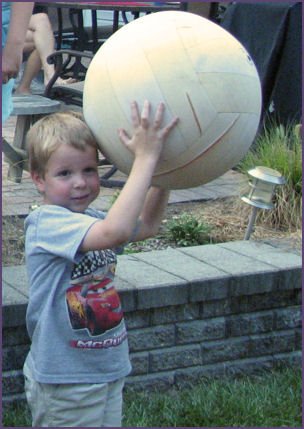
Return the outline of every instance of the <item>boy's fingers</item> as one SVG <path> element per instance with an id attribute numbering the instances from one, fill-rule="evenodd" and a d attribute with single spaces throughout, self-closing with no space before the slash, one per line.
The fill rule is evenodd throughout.
<path id="1" fill-rule="evenodd" d="M 178 117 L 175 117 L 172 121 L 163 128 L 162 132 L 163 136 L 165 136 L 174 128 L 177 123 L 178 123 L 179 119 Z"/>
<path id="2" fill-rule="evenodd" d="M 124 129 L 118 129 L 118 134 L 121 141 L 126 145 L 129 143 L 130 139 L 127 133 Z"/>
<path id="3" fill-rule="evenodd" d="M 134 129 L 141 126 L 147 130 L 149 126 L 150 106 L 150 102 L 145 99 L 142 110 L 139 116 L 138 106 L 136 101 L 131 101 L 131 117 Z M 176 117 L 170 121 L 171 122 L 161 129 L 161 125 L 163 121 L 163 117 L 165 108 L 165 104 L 162 102 L 160 102 L 157 107 L 153 123 L 153 128 L 156 130 L 160 129 L 160 133 L 164 138 L 172 130 L 179 120 L 180 119 Z M 128 145 L 130 138 L 124 130 L 120 129 L 119 132 L 119 136 L 122 142 Z"/>
<path id="4" fill-rule="evenodd" d="M 164 109 L 165 109 L 164 103 L 159 103 L 159 104 L 156 111 L 154 121 L 154 127 L 156 128 L 160 128 L 163 118 Z"/>
<path id="5" fill-rule="evenodd" d="M 141 124 L 144 128 L 148 128 L 149 124 L 150 107 L 150 103 L 146 100 L 144 103 L 143 108 L 141 114 Z"/>
<path id="6" fill-rule="evenodd" d="M 138 107 L 136 101 L 132 101 L 131 104 L 131 119 L 134 127 L 138 127 L 140 123 L 139 113 L 138 111 Z"/>

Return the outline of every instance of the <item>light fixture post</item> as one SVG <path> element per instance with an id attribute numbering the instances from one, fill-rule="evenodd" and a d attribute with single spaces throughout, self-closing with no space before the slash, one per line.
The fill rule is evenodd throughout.
<path id="1" fill-rule="evenodd" d="M 252 207 L 251 215 L 249 221 L 245 235 L 244 240 L 249 240 L 250 235 L 252 231 L 253 226 L 255 222 L 256 217 L 258 210 L 258 208 L 256 207 Z"/>

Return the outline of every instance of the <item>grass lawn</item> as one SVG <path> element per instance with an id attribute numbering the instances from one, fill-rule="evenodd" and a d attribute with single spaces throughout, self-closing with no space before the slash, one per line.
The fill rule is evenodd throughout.
<path id="1" fill-rule="evenodd" d="M 302 374 L 299 368 L 285 368 L 257 375 L 233 380 L 224 378 L 218 380 L 205 381 L 193 388 L 180 390 L 174 389 L 164 393 L 154 392 L 139 393 L 129 392 L 124 395 L 123 426 L 128 427 L 302 427 Z M 31 427 L 30 413 L 23 407 L 19 406 L 4 412 L 2 426 L 7 427 Z"/>

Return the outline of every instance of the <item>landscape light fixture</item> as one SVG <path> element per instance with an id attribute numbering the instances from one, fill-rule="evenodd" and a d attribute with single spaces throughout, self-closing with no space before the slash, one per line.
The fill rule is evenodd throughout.
<path id="1" fill-rule="evenodd" d="M 249 190 L 241 198 L 243 201 L 252 206 L 252 211 L 245 235 L 244 240 L 249 240 L 250 235 L 254 224 L 258 209 L 274 209 L 273 198 L 277 185 L 282 185 L 286 183 L 285 179 L 282 174 L 275 170 L 264 166 L 258 166 L 248 171 L 248 175 L 252 177 L 249 181 Z"/>

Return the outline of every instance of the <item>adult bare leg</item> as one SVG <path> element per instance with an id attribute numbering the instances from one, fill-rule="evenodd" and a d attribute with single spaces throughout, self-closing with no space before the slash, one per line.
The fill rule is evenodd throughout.
<path id="1" fill-rule="evenodd" d="M 15 93 L 24 94 L 31 94 L 30 87 L 32 81 L 42 67 L 44 71 L 44 84 L 47 85 L 55 71 L 53 64 L 48 64 L 47 57 L 54 52 L 55 40 L 51 24 L 47 14 L 43 13 L 33 14 L 29 24 L 29 29 L 27 33 L 26 42 L 24 48 L 24 53 L 31 52 L 31 54 L 26 64 L 24 73 L 22 77 L 19 85 L 16 89 Z M 64 80 L 65 79 L 58 78 L 55 84 L 60 85 L 71 83 L 75 80 L 72 79 Z"/>
<path id="2" fill-rule="evenodd" d="M 22 76 L 19 84 L 15 91 L 15 94 L 31 94 L 30 86 L 32 81 L 41 69 L 42 65 L 38 51 L 36 49 L 34 50 L 33 50 L 28 59 Z"/>

